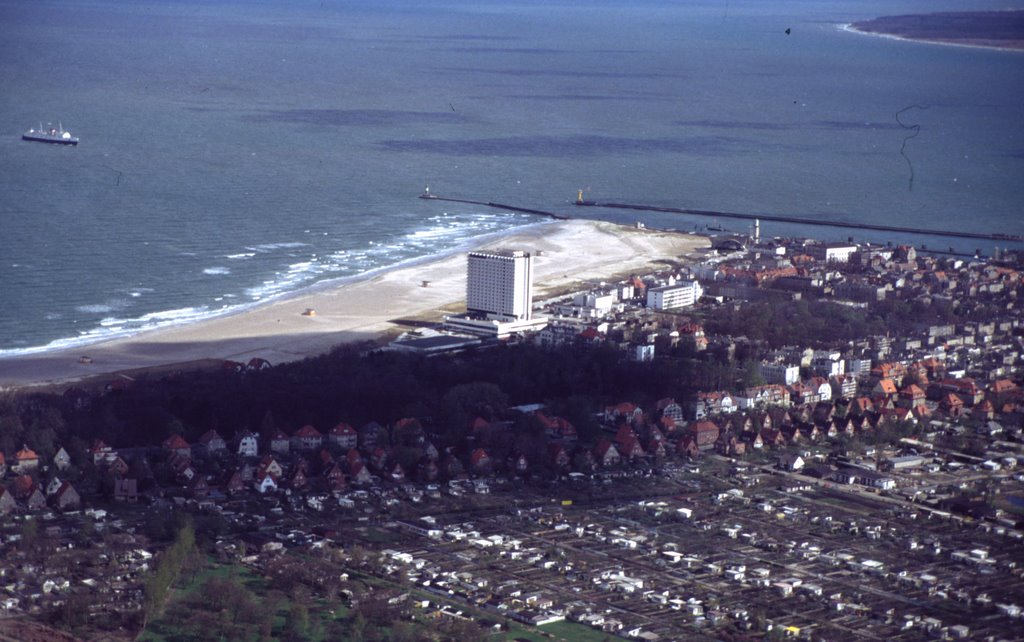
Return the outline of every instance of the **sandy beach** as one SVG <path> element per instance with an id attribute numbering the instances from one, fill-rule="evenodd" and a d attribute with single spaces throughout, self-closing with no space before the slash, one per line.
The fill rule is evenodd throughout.
<path id="1" fill-rule="evenodd" d="M 466 252 L 459 252 L 414 265 L 400 267 L 359 280 L 336 284 L 324 284 L 250 309 L 196 323 L 161 329 L 78 348 L 0 359 L 0 389 L 64 383 L 105 374 L 208 360 L 232 360 L 245 362 L 257 356 L 276 364 L 322 354 L 338 344 L 379 339 L 403 328 L 395 320 L 410 319 L 440 320 L 444 313 L 459 310 L 465 296 Z M 583 282 L 592 282 L 625 273 L 651 271 L 661 259 L 676 260 L 709 244 L 705 237 L 649 230 L 585 220 L 568 220 L 536 225 L 484 240 L 472 249 L 519 249 L 534 252 L 535 301 Z M 307 309 L 315 309 L 315 316 L 303 315 Z M 81 356 L 87 355 L 92 362 L 82 363 Z"/>

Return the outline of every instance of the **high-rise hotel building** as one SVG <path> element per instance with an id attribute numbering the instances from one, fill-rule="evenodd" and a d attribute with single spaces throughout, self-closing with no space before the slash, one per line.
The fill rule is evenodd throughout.
<path id="1" fill-rule="evenodd" d="M 472 315 L 482 315 L 489 319 L 504 321 L 530 320 L 532 316 L 532 256 L 526 251 L 499 250 L 470 252 L 468 256 L 467 285 L 467 312 Z"/>

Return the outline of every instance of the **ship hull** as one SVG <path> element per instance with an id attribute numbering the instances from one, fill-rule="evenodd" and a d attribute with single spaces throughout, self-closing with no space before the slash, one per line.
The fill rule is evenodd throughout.
<path id="1" fill-rule="evenodd" d="M 61 145 L 69 145 L 73 146 L 78 144 L 79 140 L 76 138 L 63 139 L 58 137 L 40 136 L 29 134 L 23 134 L 22 139 L 28 141 L 38 142 Z"/>

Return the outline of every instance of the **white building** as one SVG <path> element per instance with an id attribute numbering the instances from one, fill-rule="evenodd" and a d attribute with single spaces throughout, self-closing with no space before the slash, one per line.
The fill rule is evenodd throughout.
<path id="1" fill-rule="evenodd" d="M 760 374 L 765 383 L 781 384 L 789 386 L 800 380 L 800 366 L 783 363 L 776 363 L 762 362 L 760 366 Z"/>
<path id="2" fill-rule="evenodd" d="M 650 289 L 647 293 L 647 307 L 656 310 L 665 310 L 691 306 L 695 304 L 703 295 L 703 289 L 698 281 L 680 281 L 674 284 Z"/>
<path id="3" fill-rule="evenodd" d="M 467 315 L 446 317 L 446 326 L 453 330 L 478 335 L 503 338 L 519 332 L 540 330 L 548 323 L 545 317 L 534 317 L 532 313 L 532 256 L 527 252 L 519 250 L 499 250 L 495 251 L 479 251 L 469 253 L 467 267 Z"/>
<path id="4" fill-rule="evenodd" d="M 846 362 L 842 359 L 840 352 L 830 351 L 815 351 L 811 360 L 810 367 L 815 374 L 825 377 L 830 377 L 844 374 Z"/>
<path id="5" fill-rule="evenodd" d="M 858 246 L 854 244 L 844 243 L 825 243 L 807 246 L 805 249 L 811 256 L 821 261 L 828 263 L 845 263 L 849 262 L 850 256 L 858 250 Z"/>
<path id="6" fill-rule="evenodd" d="M 481 314 L 492 320 L 505 321 L 529 320 L 532 316 L 532 255 L 523 251 L 481 251 L 468 253 L 467 287 L 467 311 L 471 314 Z"/>

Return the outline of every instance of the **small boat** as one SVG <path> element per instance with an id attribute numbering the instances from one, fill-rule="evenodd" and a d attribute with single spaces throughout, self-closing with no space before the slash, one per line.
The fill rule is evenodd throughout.
<path id="1" fill-rule="evenodd" d="M 79 142 L 79 138 L 72 136 L 70 132 L 63 130 L 62 123 L 56 128 L 49 125 L 45 129 L 40 125 L 39 129 L 31 129 L 23 134 L 22 139 L 28 141 L 40 142 L 65 145 L 77 145 Z"/>

